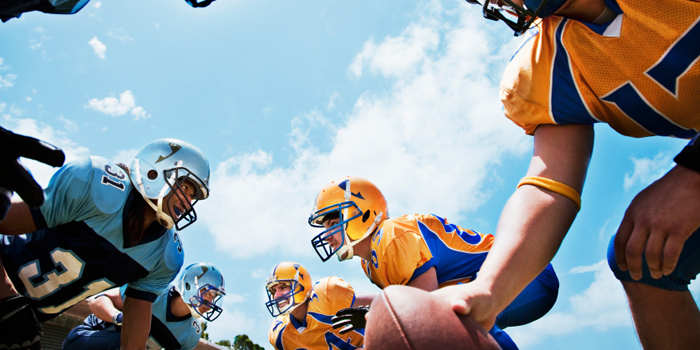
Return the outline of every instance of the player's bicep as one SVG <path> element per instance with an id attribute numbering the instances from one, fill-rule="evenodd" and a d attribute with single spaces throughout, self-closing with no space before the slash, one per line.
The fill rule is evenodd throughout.
<path id="1" fill-rule="evenodd" d="M 594 133 L 592 125 L 573 124 L 575 125 L 540 125 L 535 132 L 534 153 L 526 176 L 539 176 L 566 184 L 581 193 L 593 148 Z"/>
<path id="2" fill-rule="evenodd" d="M 438 281 L 437 279 L 436 268 L 432 266 L 424 272 L 418 276 L 414 277 L 411 281 L 407 283 L 408 286 L 415 287 L 430 292 L 438 289 Z"/>

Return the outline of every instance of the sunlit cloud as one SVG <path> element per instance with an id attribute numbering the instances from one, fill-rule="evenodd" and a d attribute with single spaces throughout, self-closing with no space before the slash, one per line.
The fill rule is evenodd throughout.
<path id="1" fill-rule="evenodd" d="M 17 76 L 16 74 L 8 74 L 3 78 L 0 74 L 0 88 L 5 88 L 12 87 L 14 84 L 15 79 L 16 81 Z"/>
<path id="2" fill-rule="evenodd" d="M 623 186 L 626 191 L 636 185 L 640 185 L 645 186 L 650 184 L 665 174 L 673 164 L 672 161 L 672 157 L 668 154 L 662 152 L 655 155 L 653 159 L 646 158 L 638 159 L 634 157 L 630 158 L 634 165 L 634 169 L 632 173 L 625 173 L 624 182 Z"/>
<path id="3" fill-rule="evenodd" d="M 91 47 L 93 48 L 94 52 L 99 58 L 104 60 L 105 58 L 106 46 L 95 36 L 88 42 Z"/>
<path id="4" fill-rule="evenodd" d="M 363 49 L 361 62 L 393 84 L 390 91 L 380 93 L 368 91 L 357 100 L 352 110 L 339 125 L 311 121 L 326 119 L 322 112 L 314 110 L 292 122 L 289 143 L 295 153 L 288 167 L 275 166 L 274 154 L 264 150 L 236 155 L 214 166 L 211 198 L 201 203 L 204 223 L 216 238 L 217 248 L 229 251 L 234 258 L 245 258 L 282 248 L 290 254 L 314 255 L 308 240 L 316 233 L 306 222 L 317 192 L 327 182 L 351 174 L 368 178 L 380 188 L 388 199 L 390 215 L 410 213 L 439 213 L 457 222 L 488 199 L 492 189 L 484 185 L 486 180 L 495 176 L 493 169 L 507 156 L 521 155 L 531 147 L 525 134 L 502 115 L 497 86 L 484 57 L 503 62 L 508 60 L 489 45 L 490 33 L 481 28 L 477 12 L 464 11 L 458 24 L 451 27 L 435 19 L 439 14 L 430 13 L 396 37 L 388 37 L 380 42 L 368 41 Z M 322 149 L 309 141 L 309 133 L 328 135 L 332 146 Z M 388 63 L 395 48 L 410 56 L 393 68 Z M 227 235 L 230 226 L 249 235 Z"/>
<path id="5" fill-rule="evenodd" d="M 135 99 L 132 92 L 129 89 L 120 94 L 119 99 L 112 97 L 107 97 L 100 100 L 95 98 L 91 99 L 85 107 L 111 116 L 120 116 L 130 112 L 134 116 L 134 120 L 147 119 L 151 117 L 141 106 L 136 106 Z"/>
<path id="6" fill-rule="evenodd" d="M 622 286 L 610 270 L 605 259 L 593 265 L 577 267 L 568 272 L 572 274 L 595 273 L 594 280 L 586 290 L 569 298 L 568 302 L 570 306 L 569 311 L 563 312 L 550 312 L 542 318 L 523 327 L 507 328 L 507 332 L 519 346 L 524 347 L 535 345 L 540 343 L 548 337 L 561 337 L 592 329 L 601 332 L 615 328 L 632 327 L 632 321 L 627 305 L 627 300 Z M 567 302 L 560 300 L 556 303 Z"/>

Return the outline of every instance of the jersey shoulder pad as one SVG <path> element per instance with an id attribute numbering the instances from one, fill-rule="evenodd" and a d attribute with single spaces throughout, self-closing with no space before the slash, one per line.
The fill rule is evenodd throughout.
<path id="1" fill-rule="evenodd" d="M 179 271 L 182 266 L 184 262 L 184 252 L 180 238 L 178 232 L 172 231 L 174 230 L 169 230 L 165 236 L 169 237 L 164 253 L 164 260 L 167 268 L 173 271 Z"/>
<path id="2" fill-rule="evenodd" d="M 106 214 L 113 214 L 123 207 L 131 187 L 130 181 L 124 170 L 117 165 L 101 157 L 91 156 L 91 167 L 92 181 L 91 190 L 94 203 L 97 208 L 102 212 Z"/>

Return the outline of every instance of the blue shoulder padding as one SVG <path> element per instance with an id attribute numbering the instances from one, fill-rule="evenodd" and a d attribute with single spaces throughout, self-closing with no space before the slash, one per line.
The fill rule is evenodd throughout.
<path id="1" fill-rule="evenodd" d="M 173 271 L 179 271 L 182 266 L 184 262 L 184 253 L 181 242 L 179 236 L 177 232 L 171 231 L 171 239 L 169 240 L 165 250 L 164 258 L 167 268 Z"/>
<path id="2" fill-rule="evenodd" d="M 103 213 L 108 214 L 113 214 L 122 208 L 130 190 L 131 186 L 129 178 L 126 175 L 125 171 L 115 164 L 110 162 L 106 158 L 92 156 L 93 175 L 91 191 L 95 206 Z"/>

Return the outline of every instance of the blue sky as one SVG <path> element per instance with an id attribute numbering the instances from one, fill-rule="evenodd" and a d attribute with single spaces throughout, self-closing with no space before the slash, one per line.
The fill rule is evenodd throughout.
<path id="1" fill-rule="evenodd" d="M 0 125 L 13 131 L 38 137 L 63 148 L 70 160 L 93 154 L 127 163 L 139 148 L 153 139 L 173 136 L 198 146 L 209 158 L 212 167 L 211 198 L 196 205 L 200 220 L 182 232 L 187 262 L 210 261 L 224 270 L 228 292 L 223 316 L 209 326 L 212 340 L 229 339 L 243 332 L 268 349 L 267 332 L 272 321 L 265 308 L 264 281 L 270 270 L 278 261 L 291 260 L 304 264 L 315 279 L 332 274 L 346 279 L 360 293 L 378 292 L 362 272 L 358 261 L 321 263 L 308 241 L 318 232 L 305 224 L 316 193 L 326 182 L 345 175 L 360 175 L 373 181 L 387 197 L 391 215 L 435 213 L 472 230 L 495 233 L 500 211 L 527 168 L 533 141 L 502 115 L 497 83 L 518 41 L 503 24 L 483 20 L 479 8 L 458 0 L 370 1 L 305 0 L 293 2 L 218 0 L 205 9 L 193 9 L 183 1 L 91 1 L 81 12 L 69 16 L 29 13 L 0 25 Z M 633 195 L 668 170 L 685 141 L 664 138 L 630 139 L 617 135 L 605 125 L 596 126 L 596 141 L 581 211 L 553 263 L 562 284 L 558 300 L 551 313 L 531 325 L 506 330 L 523 349 L 639 349 L 623 293 L 604 262 L 607 245 Z M 25 161 L 44 186 L 54 170 Z M 697 299 L 700 287 L 690 285 Z"/>

